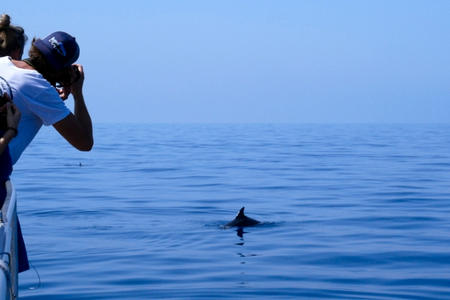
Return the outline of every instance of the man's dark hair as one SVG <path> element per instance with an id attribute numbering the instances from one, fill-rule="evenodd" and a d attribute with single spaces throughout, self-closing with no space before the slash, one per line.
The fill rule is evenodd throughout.
<path id="1" fill-rule="evenodd" d="M 35 39 L 33 39 L 32 45 L 29 51 L 29 57 L 27 60 L 35 70 L 39 72 L 51 85 L 55 86 L 59 84 L 63 86 L 70 85 L 71 79 L 71 73 L 72 67 L 67 67 L 57 71 L 53 69 L 44 56 L 39 50 L 38 48 L 34 46 Z"/>

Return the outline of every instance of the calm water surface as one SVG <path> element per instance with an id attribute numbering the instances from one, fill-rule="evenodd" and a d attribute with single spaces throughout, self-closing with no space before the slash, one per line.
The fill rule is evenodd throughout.
<path id="1" fill-rule="evenodd" d="M 294 299 L 450 299 L 450 125 L 148 125 L 95 125 L 96 145 L 92 152 L 83 153 L 75 151 L 51 129 L 44 128 L 16 166 L 13 178 L 19 197 L 19 212 L 31 262 L 41 275 L 40 287 L 35 271 L 20 274 L 20 299 L 236 299 Z M 241 238 L 234 229 L 225 229 L 221 226 L 231 220 L 243 205 L 248 215 L 263 222 L 260 226 L 246 228 Z"/>

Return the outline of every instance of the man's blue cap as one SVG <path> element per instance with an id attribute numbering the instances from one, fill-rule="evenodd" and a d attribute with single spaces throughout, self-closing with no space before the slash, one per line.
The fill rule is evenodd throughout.
<path id="1" fill-rule="evenodd" d="M 57 71 L 71 65 L 78 59 L 80 51 L 79 47 L 74 37 L 64 32 L 59 31 L 51 34 L 43 39 L 39 39 L 34 42 L 34 44 L 37 48 L 44 56 L 53 69 Z"/>

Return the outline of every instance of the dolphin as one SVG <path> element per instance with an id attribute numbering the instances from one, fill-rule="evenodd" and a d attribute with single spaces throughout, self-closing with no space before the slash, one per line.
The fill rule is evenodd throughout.
<path id="1" fill-rule="evenodd" d="M 230 222 L 225 225 L 225 227 L 235 227 L 233 226 L 239 227 L 243 227 L 256 225 L 260 223 L 260 222 L 254 219 L 245 216 L 244 211 L 245 207 L 242 207 L 236 217 Z"/>

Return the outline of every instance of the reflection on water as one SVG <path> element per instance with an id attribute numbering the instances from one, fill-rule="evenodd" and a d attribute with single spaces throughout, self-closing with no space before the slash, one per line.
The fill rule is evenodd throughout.
<path id="1" fill-rule="evenodd" d="M 238 236 L 243 239 L 244 232 L 245 233 L 246 233 L 242 227 L 240 227 L 235 231 L 237 232 L 237 236 Z"/>

